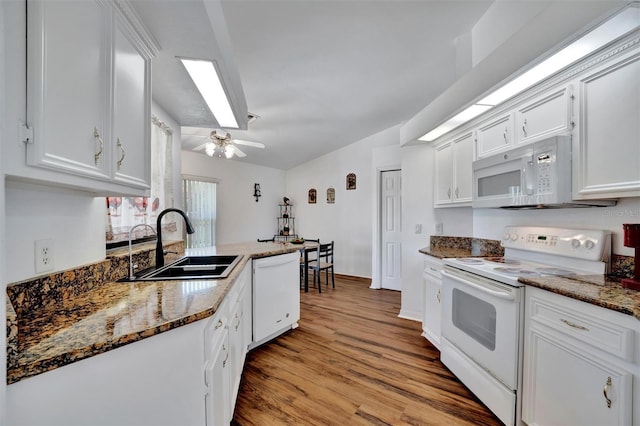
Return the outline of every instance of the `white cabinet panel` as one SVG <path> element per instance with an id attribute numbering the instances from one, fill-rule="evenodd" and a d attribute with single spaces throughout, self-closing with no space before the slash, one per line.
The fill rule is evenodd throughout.
<path id="1" fill-rule="evenodd" d="M 514 145 L 514 126 L 513 113 L 509 113 L 492 119 L 486 123 L 481 123 L 476 130 L 476 150 L 478 158 L 485 157 L 509 148 Z"/>
<path id="2" fill-rule="evenodd" d="M 451 140 L 440 145 L 435 148 L 435 181 L 434 185 L 435 191 L 435 206 L 440 207 L 470 205 L 472 198 L 472 173 L 473 147 L 474 137 L 472 132 L 468 132 L 458 136 Z"/>
<path id="3" fill-rule="evenodd" d="M 155 47 L 128 3 L 98 0 L 69 0 L 53 1 L 31 0 L 27 2 L 27 123 L 33 130 L 33 137 L 26 146 L 28 165 L 57 172 L 48 174 L 43 179 L 53 184 L 58 183 L 101 193 L 118 193 L 130 195 L 145 195 L 150 186 L 150 112 L 151 92 L 150 67 Z M 25 177 L 38 179 L 39 174 L 28 167 L 22 172 Z"/>
<path id="4" fill-rule="evenodd" d="M 517 140 L 518 144 L 525 144 L 530 143 L 559 134 L 568 132 L 572 130 L 572 109 L 573 103 L 571 90 L 571 86 L 566 86 L 553 90 L 517 108 L 515 112 L 515 121 Z"/>
<path id="5" fill-rule="evenodd" d="M 632 317 L 532 287 L 526 288 L 522 417 L 528 425 L 556 425 L 561 424 L 598 425 L 637 425 L 640 421 L 639 413 L 634 413 L 633 407 L 640 399 L 634 389 L 639 381 L 638 372 L 638 355 L 635 351 L 633 343 L 638 336 L 637 320 Z"/>
<path id="6" fill-rule="evenodd" d="M 424 287 L 423 324 L 423 336 L 429 340 L 436 348 L 440 349 L 441 325 L 441 301 L 442 297 L 441 293 L 442 285 L 442 281 L 440 275 L 440 271 L 442 267 L 442 260 L 428 256 L 424 263 L 423 277 Z"/>
<path id="7" fill-rule="evenodd" d="M 579 104 L 579 136 L 574 140 L 573 163 L 579 167 L 574 167 L 574 198 L 579 199 L 640 196 L 640 47 L 615 63 L 600 67 L 577 81 Z"/>

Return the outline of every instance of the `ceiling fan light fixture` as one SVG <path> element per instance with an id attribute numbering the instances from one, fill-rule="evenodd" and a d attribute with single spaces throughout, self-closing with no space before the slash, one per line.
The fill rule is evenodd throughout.
<path id="1" fill-rule="evenodd" d="M 225 145 L 224 152 L 225 156 L 227 159 L 231 159 L 232 158 L 234 154 L 234 150 L 232 146 L 228 145 L 226 147 Z"/>
<path id="2" fill-rule="evenodd" d="M 213 157 L 214 153 L 215 153 L 216 145 L 212 142 L 207 142 L 205 145 L 205 152 L 208 156 Z"/>
<path id="3" fill-rule="evenodd" d="M 193 59 L 179 58 L 184 67 L 191 78 L 220 126 L 232 128 L 239 128 L 238 124 L 232 109 L 214 61 L 198 59 Z"/>

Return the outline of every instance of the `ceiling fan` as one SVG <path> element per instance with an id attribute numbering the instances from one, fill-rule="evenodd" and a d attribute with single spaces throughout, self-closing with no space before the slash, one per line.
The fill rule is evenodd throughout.
<path id="1" fill-rule="evenodd" d="M 205 143 L 194 148 L 194 151 L 200 151 L 204 149 L 206 154 L 212 157 L 215 156 L 222 158 L 223 156 L 229 159 L 236 155 L 239 157 L 246 157 L 245 153 L 239 149 L 236 145 L 243 145 L 258 148 L 265 148 L 265 145 L 259 142 L 255 142 L 236 139 L 232 139 L 230 133 L 219 130 L 212 130 L 208 137 L 210 140 Z"/>

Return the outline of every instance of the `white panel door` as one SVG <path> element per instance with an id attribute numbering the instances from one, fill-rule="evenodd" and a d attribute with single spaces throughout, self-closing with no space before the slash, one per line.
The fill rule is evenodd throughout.
<path id="1" fill-rule="evenodd" d="M 401 174 L 400 169 L 399 170 L 383 171 L 381 174 L 382 185 L 381 186 L 381 198 L 382 202 L 381 211 L 381 235 L 382 239 L 381 250 L 381 287 L 394 290 L 401 290 Z"/>

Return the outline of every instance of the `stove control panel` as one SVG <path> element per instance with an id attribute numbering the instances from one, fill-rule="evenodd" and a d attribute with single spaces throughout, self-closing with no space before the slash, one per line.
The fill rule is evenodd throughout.
<path id="1" fill-rule="evenodd" d="M 610 231 L 576 229 L 549 227 L 517 226 L 507 226 L 502 241 L 502 245 L 507 248 L 539 252 L 547 254 L 554 254 L 588 260 L 601 260 L 610 258 L 611 249 L 611 235 Z"/>

